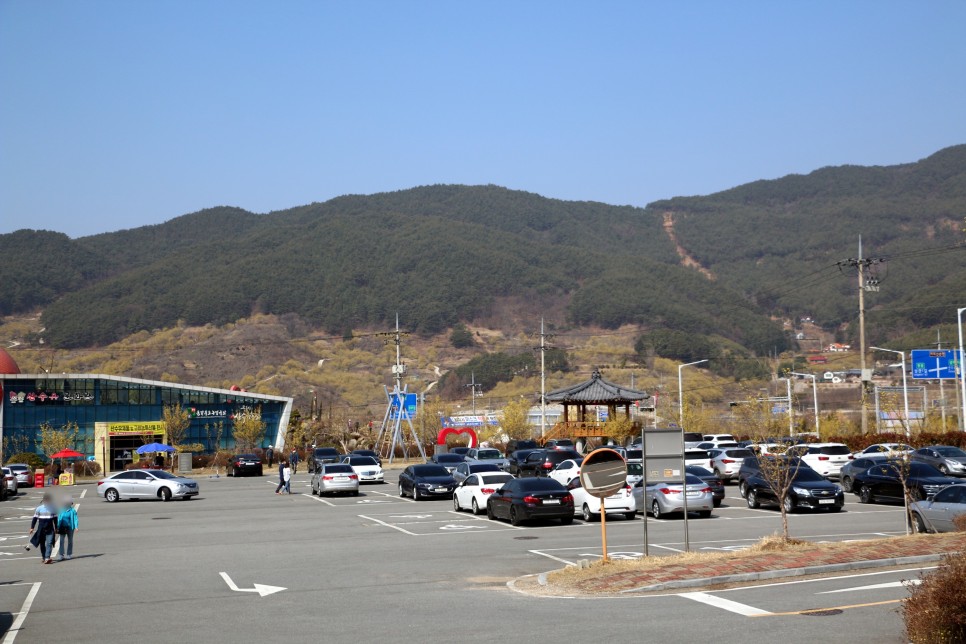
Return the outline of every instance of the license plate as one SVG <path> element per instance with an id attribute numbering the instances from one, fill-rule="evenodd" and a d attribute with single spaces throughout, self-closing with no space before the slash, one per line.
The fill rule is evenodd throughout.
<path id="1" fill-rule="evenodd" d="M 558 505 L 561 503 L 559 499 L 545 499 L 542 504 L 549 505 Z"/>
<path id="2" fill-rule="evenodd" d="M 819 504 L 833 504 L 835 503 L 835 499 L 819 499 Z"/>
<path id="3" fill-rule="evenodd" d="M 437 487 L 439 488 L 435 488 L 435 491 L 439 493 L 447 492 L 447 488 L 443 487 Z"/>
<path id="4" fill-rule="evenodd" d="M 686 493 L 688 497 L 697 497 L 701 495 L 701 492 L 694 491 L 690 491 Z"/>
<path id="5" fill-rule="evenodd" d="M 344 480 L 348 480 L 348 477 L 346 476 L 337 476 L 336 479 L 341 481 Z"/>

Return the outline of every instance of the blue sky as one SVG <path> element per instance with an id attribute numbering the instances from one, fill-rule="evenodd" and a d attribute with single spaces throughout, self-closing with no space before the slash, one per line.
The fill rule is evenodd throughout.
<path id="1" fill-rule="evenodd" d="M 915 161 L 949 145 L 966 143 L 966 1 L 742 2 L 504 2 L 146 1 L 0 0 L 0 234 L 23 228 L 58 230 L 73 237 L 161 222 L 206 207 L 228 204 L 263 213 L 352 193 L 365 194 L 436 183 L 495 184 L 557 198 L 638 205 L 678 195 L 706 194 L 751 181 L 841 164 L 888 165 Z"/>

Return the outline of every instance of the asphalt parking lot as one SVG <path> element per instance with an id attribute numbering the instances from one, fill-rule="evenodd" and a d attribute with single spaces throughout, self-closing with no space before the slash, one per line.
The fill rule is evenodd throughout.
<path id="1" fill-rule="evenodd" d="M 903 631 L 895 602 L 907 592 L 900 582 L 918 575 L 916 570 L 774 585 L 704 594 L 688 593 L 614 599 L 575 599 L 531 597 L 507 586 L 512 580 L 601 555 L 600 525 L 581 521 L 514 526 L 455 510 L 448 499 L 415 502 L 395 495 L 397 471 L 388 470 L 387 484 L 365 485 L 359 497 L 312 497 L 305 472 L 296 475 L 292 495 L 274 495 L 274 478 L 210 478 L 198 475 L 202 494 L 192 501 L 104 503 L 89 484 L 73 487 L 81 521 L 72 561 L 45 566 L 22 546 L 39 490 L 31 490 L 0 505 L 0 628 L 6 633 L 2 642 L 48 642 L 68 632 L 73 641 L 161 640 L 208 641 L 388 638 L 394 641 L 519 641 L 554 635 L 628 642 L 646 630 L 652 642 L 719 640 L 723 629 L 733 629 L 729 642 L 774 639 L 778 627 L 783 640 L 809 642 L 828 637 L 830 627 L 861 634 L 857 641 L 899 642 Z M 778 511 L 747 509 L 734 486 L 728 486 L 728 497 L 712 518 L 688 521 L 692 551 L 736 551 L 781 528 Z M 850 494 L 844 513 L 796 514 L 790 517 L 792 535 L 817 541 L 883 538 L 904 532 L 901 506 L 859 505 Z M 643 550 L 644 520 L 608 520 L 608 552 L 615 559 L 637 557 Z M 684 550 L 683 520 L 648 520 L 649 555 L 673 554 Z M 832 610 L 824 620 L 798 613 L 818 608 Z M 629 601 L 638 619 L 628 618 Z"/>

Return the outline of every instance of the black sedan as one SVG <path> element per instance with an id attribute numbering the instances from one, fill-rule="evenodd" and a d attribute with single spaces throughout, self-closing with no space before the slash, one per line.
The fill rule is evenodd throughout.
<path id="1" fill-rule="evenodd" d="M 539 448 L 533 447 L 535 448 L 522 448 L 511 452 L 507 455 L 508 463 L 506 471 L 516 476 L 520 476 L 520 468 L 530 454 L 537 451 L 543 451 Z"/>
<path id="2" fill-rule="evenodd" d="M 448 453 L 434 454 L 430 460 L 433 463 L 444 467 L 451 475 L 455 470 L 457 466 L 465 461 L 464 456 L 458 454 Z"/>
<path id="3" fill-rule="evenodd" d="M 798 508 L 825 509 L 831 512 L 839 512 L 844 505 L 844 491 L 842 487 L 829 481 L 810 468 L 803 466 L 796 469 L 782 503 L 786 512 L 791 512 Z M 762 504 L 779 505 L 779 496 L 760 470 L 744 480 L 747 487 L 746 501 L 749 508 L 758 509 Z"/>
<path id="4" fill-rule="evenodd" d="M 867 470 L 872 466 L 886 462 L 886 455 L 880 456 L 868 456 L 858 457 L 846 463 L 842 468 L 840 472 L 840 480 L 843 487 L 846 492 L 853 492 L 853 483 L 856 475 Z"/>
<path id="5" fill-rule="evenodd" d="M 409 495 L 416 501 L 426 498 L 439 496 L 451 498 L 456 485 L 455 480 L 445 467 L 434 464 L 410 465 L 399 475 L 398 490 L 400 498 Z"/>
<path id="6" fill-rule="evenodd" d="M 697 466 L 686 466 L 686 473 L 696 476 L 699 478 L 711 488 L 713 497 L 713 507 L 720 507 L 725 496 L 725 488 L 722 480 L 711 471 L 703 467 Z"/>
<path id="7" fill-rule="evenodd" d="M 260 476 L 264 473 L 261 459 L 257 455 L 248 453 L 249 454 L 240 454 L 232 456 L 227 467 L 227 475 L 232 476 L 251 475 Z"/>
<path id="8" fill-rule="evenodd" d="M 574 498 L 561 483 L 551 478 L 512 479 L 490 495 L 487 501 L 487 518 L 492 519 L 508 519 L 515 526 L 526 520 L 537 519 L 558 519 L 564 524 L 572 523 L 574 519 Z"/>
<path id="9" fill-rule="evenodd" d="M 924 463 L 916 462 L 888 462 L 873 466 L 855 476 L 853 484 L 853 491 L 862 503 L 874 503 L 877 499 L 903 500 L 903 490 L 902 479 L 905 478 L 910 497 L 914 501 L 925 499 L 947 486 L 959 483 L 958 479 L 945 476 L 937 469 Z"/>

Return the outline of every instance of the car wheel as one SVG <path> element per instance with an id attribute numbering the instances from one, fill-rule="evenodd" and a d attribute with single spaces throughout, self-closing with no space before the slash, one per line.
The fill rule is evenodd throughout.
<path id="1" fill-rule="evenodd" d="M 454 494 L 453 498 L 454 510 L 458 512 L 462 510 L 456 494 Z"/>
<path id="2" fill-rule="evenodd" d="M 859 502 L 866 504 L 870 504 L 874 503 L 874 496 L 872 490 L 869 486 L 862 486 L 859 492 Z"/>
<path id="3" fill-rule="evenodd" d="M 581 511 L 582 513 L 582 517 L 585 522 L 591 522 L 595 520 L 595 515 L 590 511 L 589 506 L 585 503 L 582 507 Z"/>
<path id="4" fill-rule="evenodd" d="M 414 501 L 418 501 L 422 498 L 419 490 L 417 486 L 414 485 L 413 492 L 412 496 L 413 496 Z"/>
<path id="5" fill-rule="evenodd" d="M 572 516 L 565 516 L 560 518 L 562 526 L 563 525 L 568 525 L 573 523 L 574 517 Z"/>
<path id="6" fill-rule="evenodd" d="M 702 518 L 711 518 L 712 514 L 712 512 L 708 510 L 704 510 L 706 511 L 700 511 L 698 515 Z"/>
<path id="7" fill-rule="evenodd" d="M 742 498 L 746 498 L 748 493 L 748 487 L 746 482 L 742 481 L 739 484 L 738 489 L 739 493 Z"/>
<path id="8" fill-rule="evenodd" d="M 851 477 L 844 476 L 841 481 L 844 491 L 849 492 L 853 492 L 853 483 Z"/>
<path id="9" fill-rule="evenodd" d="M 521 520 L 518 514 L 515 506 L 511 506 L 509 514 L 510 523 L 514 526 L 520 526 Z"/>
<path id="10" fill-rule="evenodd" d="M 398 496 L 402 498 L 406 497 L 405 496 L 403 488 L 401 481 L 398 485 Z"/>
<path id="11" fill-rule="evenodd" d="M 172 494 L 170 489 L 164 486 L 159 492 L 160 497 L 163 502 L 167 502 L 171 500 Z"/>
<path id="12" fill-rule="evenodd" d="M 924 534 L 929 532 L 922 517 L 917 513 L 913 513 L 912 523 L 911 527 L 913 532 L 915 533 Z"/>
<path id="13" fill-rule="evenodd" d="M 786 494 L 783 500 L 782 504 L 784 509 L 786 513 L 791 513 L 795 511 L 796 505 L 794 500 L 790 494 Z"/>
<path id="14" fill-rule="evenodd" d="M 115 502 L 119 500 L 119 493 L 115 489 L 111 488 L 105 492 L 105 499 L 109 502 Z"/>
<path id="15" fill-rule="evenodd" d="M 496 517 L 490 504 L 488 503 L 487 502 L 486 510 L 486 514 L 488 519 L 490 520 L 494 520 L 497 518 Z"/>
<path id="16" fill-rule="evenodd" d="M 475 498 L 472 501 L 472 511 L 474 515 L 476 515 L 480 514 L 480 510 L 478 506 L 478 504 Z"/>
<path id="17" fill-rule="evenodd" d="M 624 516 L 626 520 L 634 520 L 636 517 L 636 512 L 626 512 Z"/>
<path id="18" fill-rule="evenodd" d="M 660 519 L 662 516 L 659 502 L 655 499 L 652 504 L 651 511 L 652 516 L 656 519 Z"/>
<path id="19" fill-rule="evenodd" d="M 752 509 L 757 509 L 760 507 L 760 503 L 757 497 L 757 493 L 753 490 L 749 489 L 746 495 L 746 502 L 748 507 Z"/>

